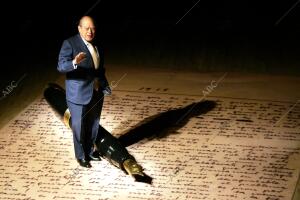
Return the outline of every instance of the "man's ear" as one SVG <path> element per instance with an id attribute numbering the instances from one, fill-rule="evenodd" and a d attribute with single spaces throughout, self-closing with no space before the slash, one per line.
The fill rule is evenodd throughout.
<path id="1" fill-rule="evenodd" d="M 78 26 L 78 32 L 79 30 L 79 33 L 81 28 L 79 24 Z"/>

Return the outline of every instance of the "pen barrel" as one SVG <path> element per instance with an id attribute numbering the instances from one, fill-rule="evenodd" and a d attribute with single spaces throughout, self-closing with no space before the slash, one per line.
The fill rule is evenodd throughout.
<path id="1" fill-rule="evenodd" d="M 134 157 L 130 155 L 124 146 L 120 143 L 118 139 L 117 139 L 101 126 L 99 124 L 99 133 L 101 133 L 99 138 L 96 143 L 97 148 L 100 153 L 100 155 L 107 159 L 109 162 L 118 167 L 124 170 L 123 164 L 125 160 L 130 159 L 134 160 Z"/>

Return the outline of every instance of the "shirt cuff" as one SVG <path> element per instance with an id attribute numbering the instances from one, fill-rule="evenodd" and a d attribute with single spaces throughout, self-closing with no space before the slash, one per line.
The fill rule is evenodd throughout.
<path id="1" fill-rule="evenodd" d="M 77 69 L 77 64 L 75 64 L 75 60 L 72 61 L 72 62 L 74 69 Z"/>

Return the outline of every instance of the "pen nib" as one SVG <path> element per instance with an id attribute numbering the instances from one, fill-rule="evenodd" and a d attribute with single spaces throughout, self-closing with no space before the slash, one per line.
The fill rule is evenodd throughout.
<path id="1" fill-rule="evenodd" d="M 128 159 L 123 162 L 123 166 L 127 173 L 132 176 L 134 177 L 137 176 L 144 176 L 143 170 L 141 166 L 138 164 L 137 163 L 135 160 L 131 159 Z"/>

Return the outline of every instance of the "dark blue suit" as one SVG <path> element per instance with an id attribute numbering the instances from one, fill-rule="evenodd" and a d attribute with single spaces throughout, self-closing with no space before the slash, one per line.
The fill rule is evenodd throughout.
<path id="1" fill-rule="evenodd" d="M 98 128 L 103 102 L 103 93 L 101 92 L 108 84 L 105 74 L 103 52 L 103 50 L 96 44 L 100 58 L 100 64 L 97 70 L 95 69 L 92 57 L 87 47 L 79 34 L 64 41 L 59 54 L 58 66 L 57 68 L 59 72 L 66 74 L 65 86 L 66 88 L 66 99 L 71 115 L 71 126 L 73 133 L 75 156 L 78 159 L 82 159 L 92 152 L 93 146 L 97 138 Z M 86 52 L 86 59 L 77 65 L 77 69 L 74 69 L 72 61 L 79 52 Z M 96 78 L 100 81 L 99 93 L 94 90 L 94 82 Z"/>

